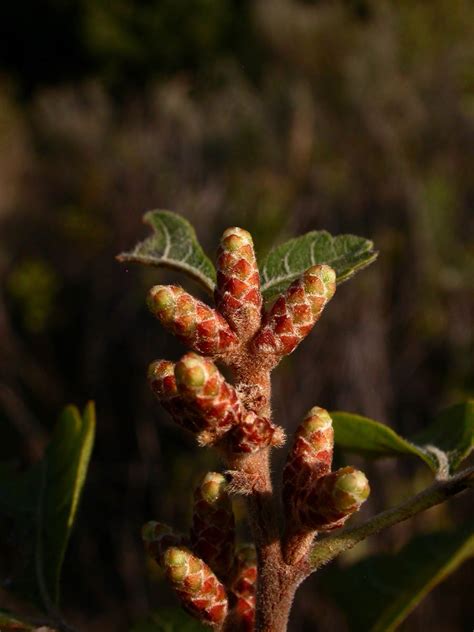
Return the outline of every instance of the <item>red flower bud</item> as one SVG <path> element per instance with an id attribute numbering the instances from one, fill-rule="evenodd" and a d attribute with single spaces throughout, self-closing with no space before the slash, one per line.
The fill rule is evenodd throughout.
<path id="1" fill-rule="evenodd" d="M 252 545 L 244 545 L 237 551 L 236 558 L 236 569 L 233 581 L 230 586 L 230 590 L 233 598 L 233 610 L 232 615 L 236 625 L 244 632 L 253 632 L 255 619 L 256 593 L 257 569 L 257 561 L 255 547 Z"/>
<path id="2" fill-rule="evenodd" d="M 358 511 L 363 502 L 369 497 L 370 488 L 365 474 L 351 467 L 345 467 L 315 480 L 305 494 L 302 495 L 297 506 L 297 518 L 300 524 L 312 530 L 323 531 L 329 531 L 341 527 L 352 514 Z"/>
<path id="3" fill-rule="evenodd" d="M 282 428 L 271 423 L 269 419 L 265 417 L 260 417 L 251 411 L 243 418 L 239 424 L 234 427 L 228 435 L 230 450 L 236 453 L 252 453 L 269 446 L 280 447 L 283 445 L 285 438 L 284 432 Z"/>
<path id="4" fill-rule="evenodd" d="M 149 366 L 148 373 L 148 380 L 152 390 L 162 405 L 171 415 L 176 423 L 188 431 L 195 433 L 200 431 L 202 424 L 194 411 L 186 403 L 178 391 L 174 373 L 175 367 L 175 363 L 165 360 L 159 360 L 154 362 Z"/>
<path id="5" fill-rule="evenodd" d="M 193 513 L 193 520 L 191 532 L 191 542 L 195 553 L 206 562 L 220 579 L 225 580 L 231 572 L 234 560 L 235 522 L 231 501 L 226 490 L 227 484 L 223 475 L 211 471 L 204 478 L 195 491 Z"/>
<path id="6" fill-rule="evenodd" d="M 334 294 L 336 287 L 336 276 L 334 270 L 326 265 L 315 265 L 307 270 L 300 278 L 293 282 L 283 295 L 278 298 L 270 310 L 264 317 L 263 322 L 252 343 L 253 349 L 261 354 L 268 354 L 276 360 L 285 355 L 289 355 L 311 330 L 321 315 L 324 308 Z"/>
<path id="7" fill-rule="evenodd" d="M 259 328 L 261 319 L 262 297 L 260 291 L 260 277 L 258 269 L 251 234 L 240 228 L 234 227 L 228 229 L 223 233 L 218 251 L 217 262 L 217 284 L 215 294 L 215 300 L 217 308 L 231 325 L 234 330 L 241 338 L 246 339 L 252 336 Z"/>
<path id="8" fill-rule="evenodd" d="M 306 489 L 318 478 L 329 473 L 331 469 L 334 439 L 334 433 L 331 419 L 327 411 L 319 407 L 313 407 L 308 413 L 296 432 L 293 447 L 288 455 L 283 474 L 283 498 L 285 507 L 290 507 L 294 502 L 298 502 L 302 491 Z"/>
<path id="9" fill-rule="evenodd" d="M 161 323 L 173 333 L 187 346 L 196 351 L 213 357 L 225 355 L 231 351 L 238 343 L 238 338 L 221 314 L 204 303 L 195 298 L 179 286 L 158 286 L 151 288 L 148 297 L 148 305 L 152 313 L 159 319 Z"/>
<path id="10" fill-rule="evenodd" d="M 213 444 L 229 431 L 231 427 L 239 423 L 243 415 L 243 407 L 235 389 L 227 383 L 212 361 L 193 353 L 188 353 L 176 364 L 175 371 L 176 382 L 179 393 L 187 404 L 201 420 L 199 440 L 202 445 Z"/>
<path id="11" fill-rule="evenodd" d="M 208 566 L 185 547 L 171 547 L 166 550 L 163 561 L 167 577 L 186 610 L 196 618 L 211 625 L 218 625 L 223 622 L 227 614 L 227 599 L 225 588 Z"/>

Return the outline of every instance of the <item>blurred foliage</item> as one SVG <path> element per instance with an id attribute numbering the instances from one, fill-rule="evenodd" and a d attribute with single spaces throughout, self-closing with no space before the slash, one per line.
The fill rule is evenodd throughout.
<path id="1" fill-rule="evenodd" d="M 3 26 L 0 41 L 0 56 L 3 66 L 12 74 L 24 93 L 28 94 L 39 85 L 80 78 L 90 75 L 100 76 L 109 86 L 120 92 L 142 85 L 157 77 L 183 71 L 200 72 L 217 58 L 237 54 L 244 64 L 251 64 L 250 72 L 258 69 L 261 52 L 250 21 L 250 2 L 245 0 L 120 0 L 113 2 L 102 0 L 45 0 L 39 3 L 34 0 L 28 0 L 22 4 L 2 3 L 0 9 L 0 22 Z"/>
<path id="2" fill-rule="evenodd" d="M 323 589 L 327 590 L 344 610 L 354 632 L 392 632 L 398 628 L 408 615 L 435 586 L 443 581 L 461 565 L 474 556 L 474 536 L 472 526 L 468 524 L 462 530 L 432 533 L 415 538 L 403 549 L 392 556 L 380 555 L 367 558 L 344 571 L 344 582 L 341 582 L 341 572 L 333 568 L 326 574 Z"/>
<path id="3" fill-rule="evenodd" d="M 59 601 L 61 571 L 67 546 L 76 515 L 87 473 L 95 436 L 95 409 L 93 403 L 89 401 L 82 416 L 77 407 L 70 405 L 64 409 L 42 459 L 26 472 L 18 472 L 7 463 L 0 463 L 0 510 L 3 526 L 11 524 L 11 532 L 0 540 L 2 555 L 1 581 L 15 594 L 38 606 L 42 611 L 50 614 Z M 10 568 L 6 563 L 7 557 L 12 559 Z M 10 550 L 6 553 L 6 541 Z"/>
<path id="4" fill-rule="evenodd" d="M 378 458 L 408 454 L 416 456 L 426 463 L 435 474 L 442 478 L 456 471 L 464 460 L 468 458 L 474 448 L 474 399 L 451 407 L 441 412 L 432 424 L 427 424 L 417 436 L 408 440 L 396 434 L 392 428 L 356 414 L 343 412 L 332 412 L 336 444 L 350 452 L 360 453 L 367 457 Z"/>
<path id="5" fill-rule="evenodd" d="M 170 279 L 168 273 L 120 267 L 113 257 L 143 236 L 142 212 L 157 207 L 179 211 L 191 222 L 211 259 L 222 229 L 238 223 L 253 232 L 260 257 L 288 237 L 315 229 L 363 235 L 373 240 L 381 254 L 376 265 L 339 290 L 315 333 L 275 374 L 275 413 L 290 433 L 310 405 L 347 410 L 390 423 L 403 436 L 413 436 L 442 408 L 474 394 L 474 212 L 474 4 L 467 0 L 281 0 L 253 2 L 242 0 L 144 1 L 32 0 L 21 3 L 2 2 L 0 11 L 0 421 L 17 440 L 25 466 L 40 453 L 51 427 L 44 423 L 64 401 L 96 398 L 101 420 L 89 486 L 71 556 L 78 564 L 65 565 L 64 603 L 88 630 L 119 630 L 154 607 L 167 604 L 170 595 L 159 583 L 148 598 L 139 529 L 144 520 L 158 517 L 179 526 L 187 523 L 185 497 L 202 471 L 218 464 L 172 426 L 150 397 L 144 379 L 147 363 L 158 357 L 177 358 L 182 351 L 147 314 L 144 297 L 150 285 Z M 460 595 L 471 571 L 464 570 L 408 618 L 405 629 L 461 630 L 473 619 Z M 295 630 L 342 630 L 345 624 L 316 597 L 309 581 L 294 611 Z M 390 476 L 390 490 L 375 484 L 369 511 L 380 509 L 420 477 L 408 462 L 397 465 L 382 463 L 369 471 L 379 481 Z M 388 550 L 404 545 L 408 533 L 403 527 L 391 531 L 375 544 Z M 409 527 L 417 530 L 442 526 L 439 514 L 432 512 Z M 464 519 L 461 505 L 451 504 L 452 523 Z"/>
<path id="6" fill-rule="evenodd" d="M 48 326 L 48 321 L 51 315 L 58 286 L 56 271 L 47 263 L 41 260 L 24 260 L 12 269 L 7 279 L 7 289 L 18 306 L 25 329 L 33 333 L 40 332 Z"/>

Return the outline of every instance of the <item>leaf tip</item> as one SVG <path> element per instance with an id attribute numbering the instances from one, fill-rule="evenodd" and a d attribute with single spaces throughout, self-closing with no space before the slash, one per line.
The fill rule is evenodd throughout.
<path id="1" fill-rule="evenodd" d="M 86 404 L 84 408 L 84 410 L 83 417 L 89 419 L 91 423 L 95 424 L 96 420 L 96 408 L 95 401 L 93 400 L 89 400 Z"/>

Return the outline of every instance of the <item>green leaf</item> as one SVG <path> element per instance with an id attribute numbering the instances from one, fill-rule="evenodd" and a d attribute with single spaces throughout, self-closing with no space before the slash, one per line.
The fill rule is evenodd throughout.
<path id="1" fill-rule="evenodd" d="M 474 400 L 470 400 L 451 407 L 441 412 L 430 426 L 414 437 L 417 444 L 424 446 L 424 450 L 430 450 L 429 446 L 434 446 L 445 453 L 448 461 L 450 472 L 455 471 L 463 461 L 474 450 Z"/>
<path id="2" fill-rule="evenodd" d="M 330 569 L 322 578 L 323 589 L 331 595 L 344 611 L 350 624 L 350 632 L 390 632 L 396 629 L 428 593 L 451 574 L 466 560 L 474 555 L 474 531 L 472 523 L 469 527 L 457 532 L 432 534 L 416 537 L 396 555 L 379 555 L 365 559 L 348 569 Z"/>
<path id="3" fill-rule="evenodd" d="M 436 473 L 448 475 L 454 472 L 474 448 L 474 401 L 471 400 L 454 406 L 440 413 L 433 423 L 411 440 L 404 439 L 390 427 L 362 416 L 344 412 L 331 412 L 334 426 L 336 444 L 347 450 L 378 458 L 407 454 L 419 457 Z"/>
<path id="4" fill-rule="evenodd" d="M 130 632 L 205 632 L 208 628 L 193 618 L 181 609 L 177 608 L 162 609 L 158 612 L 151 613 L 146 619 L 135 624 Z"/>
<path id="5" fill-rule="evenodd" d="M 214 290 L 216 278 L 216 271 L 211 261 L 205 254 L 197 239 L 195 231 L 189 222 L 180 216 L 172 212 L 163 210 L 155 210 L 144 214 L 143 221 L 152 228 L 152 235 L 136 245 L 132 251 L 122 253 L 116 258 L 122 262 L 135 262 L 152 266 L 172 268 L 186 273 L 199 283 L 211 294 Z"/>
<path id="6" fill-rule="evenodd" d="M 93 403 L 88 403 L 82 417 L 76 407 L 68 406 L 61 415 L 43 459 L 24 474 L 17 475 L 6 467 L 0 468 L 0 511 L 13 519 L 15 526 L 16 543 L 20 557 L 9 588 L 18 595 L 31 601 L 49 611 L 58 603 L 60 574 L 65 552 L 77 511 L 78 505 L 85 480 L 95 435 L 95 411 Z"/>
<path id="7" fill-rule="evenodd" d="M 398 456 L 402 454 L 414 455 L 423 460 L 432 470 L 437 471 L 437 461 L 420 447 L 398 435 L 393 429 L 384 424 L 359 415 L 342 412 L 331 412 L 335 436 L 335 443 L 339 446 L 350 451 L 377 458 Z"/>
<path id="8" fill-rule="evenodd" d="M 343 235 L 333 236 L 326 231 L 312 231 L 301 236 L 290 240 L 272 249 L 261 263 L 260 267 L 262 280 L 262 292 L 265 300 L 270 300 L 282 292 L 298 277 L 306 270 L 316 264 L 326 263 L 335 269 L 338 283 L 348 280 L 359 270 L 369 265 L 376 259 L 377 255 L 373 248 L 373 242 L 367 239 L 352 235 Z"/>
<path id="9" fill-rule="evenodd" d="M 0 632 L 32 632 L 35 628 L 31 625 L 23 622 L 14 617 L 11 613 L 0 609 Z"/>

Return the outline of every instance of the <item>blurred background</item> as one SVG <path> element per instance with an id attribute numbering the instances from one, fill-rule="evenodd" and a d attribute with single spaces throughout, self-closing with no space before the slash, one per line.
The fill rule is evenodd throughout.
<path id="1" fill-rule="evenodd" d="M 474 308 L 474 4 L 468 0 L 266 0 L 27 0 L 0 4 L 0 392 L 1 458 L 16 456 L 26 466 L 41 454 L 63 404 L 97 400 L 98 436 L 80 514 L 64 569 L 63 600 L 66 617 L 84 631 L 128 630 L 131 623 L 169 600 L 169 593 L 145 562 L 139 534 L 143 521 L 159 518 L 185 530 L 189 523 L 190 489 L 207 469 L 220 467 L 214 457 L 173 426 L 148 391 L 145 376 L 148 362 L 160 357 L 177 359 L 183 351 L 146 311 L 145 295 L 152 284 L 176 279 L 168 273 L 118 264 L 114 257 L 147 234 L 140 217 L 147 209 L 164 208 L 181 213 L 196 226 L 199 239 L 212 257 L 223 229 L 236 224 L 252 231 L 259 255 L 284 239 L 312 229 L 357 233 L 375 240 L 379 261 L 342 286 L 313 334 L 275 373 L 275 416 L 291 432 L 311 405 L 354 411 L 387 423 L 406 437 L 425 426 L 441 408 L 474 395 L 473 336 Z M 467 587 L 474 583 L 473 565 L 465 565 L 409 616 L 403 630 L 471 631 L 474 614 Z M 374 493 L 363 515 L 378 511 L 428 483 L 429 472 L 410 461 L 367 463 L 350 458 L 369 472 Z M 356 548 L 352 560 L 374 550 L 396 551 L 416 532 L 428 532 L 473 519 L 467 500 L 457 499 Z M 334 603 L 324 596 L 315 577 L 299 590 L 291 630 L 345 631 L 348 625 Z M 242 535 L 247 531 L 242 508 L 237 505 Z M 285 450 L 276 456 L 274 471 L 278 472 Z"/>

